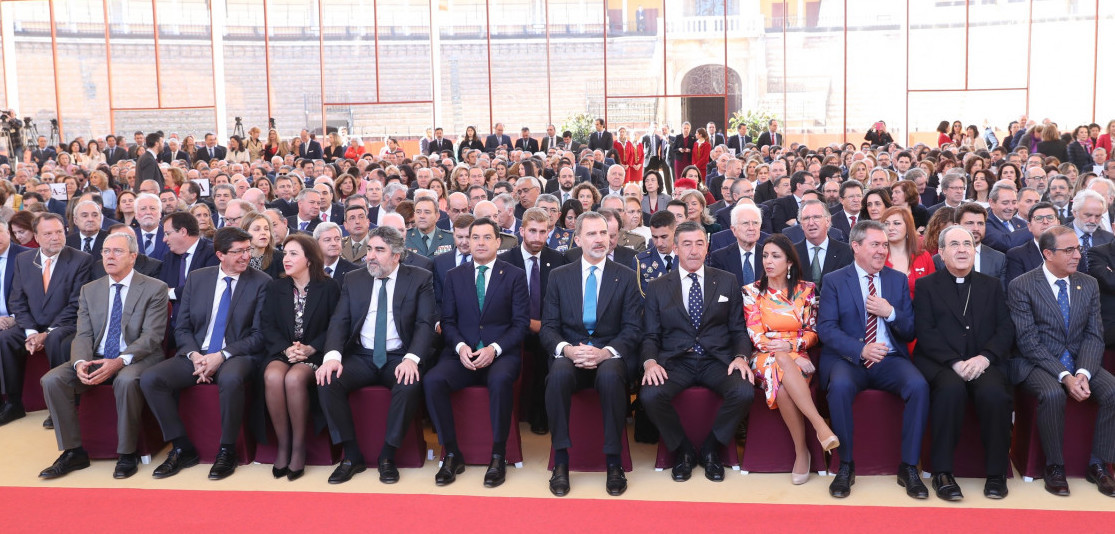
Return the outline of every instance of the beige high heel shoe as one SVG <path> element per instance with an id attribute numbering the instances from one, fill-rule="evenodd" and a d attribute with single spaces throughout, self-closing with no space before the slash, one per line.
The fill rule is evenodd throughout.
<path id="1" fill-rule="evenodd" d="M 810 477 L 811 459 L 811 454 L 807 456 L 807 469 L 805 473 L 801 473 L 791 472 L 791 480 L 793 485 L 802 485 L 806 483 Z"/>
<path id="2" fill-rule="evenodd" d="M 826 453 L 840 446 L 839 438 L 834 435 L 821 442 L 821 446 Z"/>

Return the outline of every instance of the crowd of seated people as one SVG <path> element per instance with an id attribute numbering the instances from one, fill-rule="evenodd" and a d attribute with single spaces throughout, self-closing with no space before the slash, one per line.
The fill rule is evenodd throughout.
<path id="1" fill-rule="evenodd" d="M 1082 125 L 1063 137 L 1055 123 L 1020 118 L 1001 143 L 991 131 L 942 122 L 938 146 L 898 146 L 879 121 L 863 142 L 810 147 L 785 140 L 775 119 L 754 140 L 744 124 L 726 136 L 711 124 L 637 133 L 622 126 L 614 137 L 600 118 L 586 140 L 548 126 L 539 139 L 525 127 L 514 141 L 499 123 L 483 139 L 472 126 L 455 142 L 435 127 L 411 155 L 393 138 L 377 153 L 333 133 L 320 140 L 305 129 L 291 139 L 255 128 L 221 146 L 215 136 L 135 131 L 133 144 L 113 135 L 51 147 L 46 139 L 0 166 L 0 303 L 0 426 L 27 416 L 21 400 L 28 359 L 43 352 L 51 368 L 40 381 L 61 456 L 39 476 L 48 480 L 90 466 L 75 405 L 81 393 L 108 384 L 115 395 L 118 441 L 116 479 L 139 471 L 138 442 L 145 408 L 153 414 L 170 449 L 152 475 L 165 479 L 202 461 L 179 412 L 180 391 L 215 383 L 220 402 L 219 447 L 208 478 L 222 480 L 238 468 L 237 436 L 257 430 L 245 406 L 259 406 L 277 448 L 272 475 L 293 481 L 306 474 L 308 433 L 319 420 L 343 454 L 327 481 L 342 484 L 374 464 L 383 484 L 401 479 L 395 455 L 425 409 L 445 455 L 433 482 L 448 486 L 466 469 L 450 395 L 470 385 L 488 388 L 492 445 L 484 486 L 504 484 L 516 403 L 535 434 L 550 434 L 555 462 L 548 489 L 556 496 L 570 494 L 571 398 L 578 390 L 596 389 L 603 418 L 605 486 L 611 496 L 626 491 L 621 439 L 632 410 L 639 441 L 659 440 L 674 457 L 670 478 L 687 481 L 698 466 L 710 481 L 724 480 L 724 447 L 763 447 L 762 436 L 742 436 L 741 421 L 757 397 L 784 420 L 793 444 L 792 483 L 808 483 L 812 449 L 840 455 L 830 495 L 848 497 L 855 481 L 854 427 L 877 422 L 856 419 L 852 403 L 866 388 L 891 392 L 903 402 L 898 483 L 911 498 L 929 498 L 919 468 L 925 432 L 930 431 L 931 490 L 944 501 L 964 498 L 952 470 L 968 407 L 977 413 L 986 464 L 985 497 L 1006 498 L 1015 392 L 1036 397 L 1045 489 L 1067 496 L 1065 441 L 1092 439 L 1086 480 L 1115 497 L 1115 383 L 1103 354 L 1115 337 L 1115 161 L 1107 159 L 1115 126 Z M 371 385 L 391 391 L 380 456 L 365 459 L 348 394 Z M 692 385 L 706 387 L 722 399 L 708 434 L 691 441 L 673 400 Z M 1098 403 L 1093 437 L 1065 434 L 1065 406 L 1077 402 Z M 529 365 L 531 381 L 515 386 Z"/>

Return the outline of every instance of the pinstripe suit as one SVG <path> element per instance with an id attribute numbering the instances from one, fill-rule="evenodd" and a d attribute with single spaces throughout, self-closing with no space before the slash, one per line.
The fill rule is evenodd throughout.
<path id="1" fill-rule="evenodd" d="M 1090 372 L 1091 398 L 1100 404 L 1093 437 L 1092 454 L 1107 462 L 1115 461 L 1115 377 L 1102 368 L 1104 337 L 1097 282 L 1092 277 L 1075 272 L 1068 277 L 1070 310 L 1069 325 L 1066 330 L 1056 296 L 1046 278 L 1046 269 L 1042 267 L 1021 275 L 1009 284 L 1008 301 L 1017 334 L 1016 356 L 1010 362 L 1010 377 L 1014 383 L 1021 384 L 1038 398 L 1038 428 L 1048 465 L 1063 465 L 1064 412 L 1067 393 L 1056 377 L 1067 370 L 1058 357 L 1066 348 L 1074 359 L 1075 367 Z"/>

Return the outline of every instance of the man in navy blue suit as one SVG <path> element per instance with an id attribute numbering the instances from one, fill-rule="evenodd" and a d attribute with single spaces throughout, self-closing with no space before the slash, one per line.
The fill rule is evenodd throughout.
<path id="1" fill-rule="evenodd" d="M 162 204 L 158 197 L 149 193 L 140 193 L 134 201 L 135 219 L 139 226 L 134 228 L 135 235 L 139 248 L 139 253 L 150 258 L 163 261 L 169 251 L 164 239 L 164 232 L 161 224 L 162 218 Z"/>
<path id="2" fill-rule="evenodd" d="M 929 390 L 927 382 L 911 361 L 906 344 L 914 339 L 914 317 L 907 279 L 900 273 L 885 266 L 888 253 L 887 235 L 882 224 L 875 221 L 860 221 L 851 229 L 850 240 L 855 258 L 853 263 L 824 277 L 817 330 L 823 345 L 819 367 L 821 383 L 826 388 L 833 429 L 840 441 L 839 453 L 842 462 L 829 489 L 832 496 L 842 498 L 850 495 L 850 487 L 855 481 L 852 404 L 857 394 L 864 389 L 881 389 L 902 397 L 905 403 L 903 418 L 901 458 L 897 480 L 910 497 L 928 499 L 928 490 L 921 481 L 917 465 L 929 408 Z"/>
<path id="3" fill-rule="evenodd" d="M 471 214 L 466 213 L 458 216 L 454 223 L 453 235 L 454 241 L 454 248 L 450 251 L 434 257 L 434 290 L 438 309 L 442 306 L 441 297 L 445 278 L 450 270 L 471 261 L 469 242 L 469 229 L 474 219 Z M 440 334 L 440 325 L 438 331 Z"/>
<path id="4" fill-rule="evenodd" d="M 1021 228 L 1025 228 L 1026 224 L 1025 220 L 1017 216 L 1017 208 L 1018 192 L 1012 185 L 1004 182 L 998 182 L 994 186 L 989 194 L 990 212 L 987 217 L 986 230 L 983 240 L 984 244 L 1005 254 L 1012 246 L 1012 233 Z"/>
<path id="5" fill-rule="evenodd" d="M 510 137 L 504 134 L 504 127 L 503 123 L 496 123 L 494 126 L 494 132 L 486 138 L 485 147 L 485 151 L 490 154 L 495 154 L 498 149 L 510 150 L 513 146 Z"/>
<path id="6" fill-rule="evenodd" d="M 8 223 L 0 219 L 0 332 L 3 332 L 17 325 L 9 304 L 9 300 L 12 290 L 16 259 L 19 255 L 28 249 L 11 242 L 11 236 Z"/>
<path id="7" fill-rule="evenodd" d="M 471 385 L 486 385 L 489 391 L 493 438 L 491 461 L 484 477 L 485 487 L 497 487 L 506 480 L 506 445 L 514 400 L 513 385 L 521 370 L 521 345 L 528 331 L 530 302 L 525 272 L 496 257 L 500 241 L 499 225 L 491 218 L 479 218 L 470 226 L 470 250 L 473 261 L 450 270 L 444 282 L 441 326 L 446 346 L 459 358 L 443 357 L 427 375 L 425 381 L 425 397 L 440 441 L 447 451 L 442 467 L 434 478 L 439 487 L 452 483 L 457 475 L 464 471 L 464 459 L 458 447 L 450 393 Z"/>
<path id="8" fill-rule="evenodd" d="M 732 273 L 737 278 L 739 288 L 749 284 L 760 278 L 758 270 L 761 266 L 761 258 L 762 250 L 760 246 L 765 240 L 760 231 L 762 217 L 760 209 L 752 204 L 744 204 L 733 208 L 731 230 L 737 242 L 710 253 L 708 262 L 709 266 Z"/>
<path id="9" fill-rule="evenodd" d="M 1041 266 L 1044 260 L 1037 244 L 1037 237 L 1050 228 L 1059 224 L 1054 204 L 1047 202 L 1039 202 L 1032 207 L 1028 217 L 1029 221 L 1028 226 L 1029 231 L 1034 237 L 1014 247 L 1007 252 L 1006 277 L 1005 281 L 1008 288 L 1011 281 L 1023 274 Z"/>
<path id="10" fill-rule="evenodd" d="M 159 279 L 168 285 L 168 298 L 174 303 L 170 323 L 175 324 L 179 300 L 183 297 L 182 292 L 189 274 L 200 268 L 217 265 L 219 261 L 214 252 L 212 242 L 200 236 L 200 232 L 196 218 L 188 212 L 175 212 L 164 217 L 162 222 L 163 232 L 163 239 L 169 249 L 164 259 Z"/>

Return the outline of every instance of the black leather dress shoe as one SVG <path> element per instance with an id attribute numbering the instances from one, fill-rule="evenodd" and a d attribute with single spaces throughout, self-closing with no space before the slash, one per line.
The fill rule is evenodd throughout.
<path id="1" fill-rule="evenodd" d="M 139 459 L 137 455 L 133 453 L 134 454 L 124 454 L 119 457 L 113 472 L 113 479 L 125 479 L 130 477 L 137 473 L 138 469 Z"/>
<path id="2" fill-rule="evenodd" d="M 1008 495 L 1008 491 L 1006 479 L 1005 475 L 996 475 L 994 476 L 989 476 L 985 482 L 984 491 L 985 497 L 993 499 L 1003 499 Z"/>
<path id="3" fill-rule="evenodd" d="M 931 479 L 932 485 L 938 498 L 947 501 L 958 501 L 963 499 L 963 495 L 960 487 L 951 473 L 941 472 L 933 475 Z"/>
<path id="4" fill-rule="evenodd" d="M 569 473 L 567 464 L 555 464 L 554 470 L 552 471 L 552 475 L 549 481 L 549 488 L 552 494 L 559 497 L 567 495 L 570 490 Z"/>
<path id="5" fill-rule="evenodd" d="M 166 460 L 155 469 L 152 476 L 157 479 L 164 479 L 176 475 L 183 469 L 197 465 L 200 459 L 196 451 L 186 456 L 181 448 L 172 448 L 168 455 Z"/>
<path id="6" fill-rule="evenodd" d="M 549 431 L 547 418 L 543 415 L 534 417 L 530 422 L 530 428 L 531 432 L 537 435 L 546 435 Z"/>
<path id="7" fill-rule="evenodd" d="M 211 480 L 221 480 L 233 474 L 237 465 L 237 457 L 234 449 L 231 448 L 221 447 L 218 452 L 215 460 L 210 470 L 208 477 Z"/>
<path id="8" fill-rule="evenodd" d="M 500 486 L 505 482 L 506 474 L 506 460 L 503 455 L 493 454 L 489 466 L 484 475 L 484 487 L 493 488 Z"/>
<path id="9" fill-rule="evenodd" d="M 397 483 L 400 479 L 400 474 L 395 462 L 391 459 L 380 459 L 378 462 L 379 481 L 386 484 L 392 484 Z"/>
<path id="10" fill-rule="evenodd" d="M 616 465 L 607 467 L 606 489 L 608 494 L 612 496 L 620 496 L 627 490 L 627 481 L 622 466 Z"/>
<path id="11" fill-rule="evenodd" d="M 1050 493 L 1059 496 L 1070 496 L 1069 487 L 1063 465 L 1047 465 L 1044 471 L 1044 481 L 1045 489 Z"/>
<path id="12" fill-rule="evenodd" d="M 49 467 L 40 472 L 39 477 L 45 479 L 51 479 L 58 478 L 74 471 L 88 468 L 90 465 L 88 454 L 83 451 L 79 452 L 68 450 L 63 452 L 55 462 Z"/>
<path id="13" fill-rule="evenodd" d="M 898 484 L 906 489 L 906 493 L 910 497 L 918 499 L 928 499 L 928 490 L 920 478 L 920 472 L 917 467 L 909 464 L 901 463 L 897 477 Z"/>
<path id="14" fill-rule="evenodd" d="M 684 452 L 678 454 L 671 472 L 673 480 L 680 482 L 686 481 L 690 479 L 693 467 L 696 462 L 693 452 Z"/>
<path id="15" fill-rule="evenodd" d="M 447 453 L 444 459 L 441 467 L 435 475 L 435 482 L 437 486 L 445 486 L 454 482 L 457 475 L 462 474 L 465 470 L 464 460 L 453 453 Z"/>
<path id="16" fill-rule="evenodd" d="M 44 420 L 42 424 L 43 428 L 45 429 L 52 430 L 54 429 L 54 425 L 52 417 L 48 415 Z"/>
<path id="17" fill-rule="evenodd" d="M 714 450 L 703 454 L 700 461 L 701 466 L 704 467 L 706 478 L 711 481 L 720 482 L 724 480 L 724 468 L 719 456 L 718 452 Z"/>
<path id="18" fill-rule="evenodd" d="M 834 479 L 830 484 L 829 490 L 832 497 L 839 498 L 847 498 L 850 494 L 851 486 L 855 484 L 855 467 L 853 462 L 841 462 L 839 469 L 836 474 Z"/>
<path id="19" fill-rule="evenodd" d="M 366 464 L 363 462 L 355 463 L 347 458 L 344 458 L 339 464 L 332 473 L 328 479 L 328 484 L 339 484 L 349 481 L 353 476 L 366 470 Z"/>
<path id="20" fill-rule="evenodd" d="M 1101 494 L 1110 497 L 1115 497 L 1115 480 L 1103 464 L 1091 464 L 1086 471 L 1086 481 L 1096 484 Z"/>
<path id="21" fill-rule="evenodd" d="M 25 417 L 26 413 L 21 404 L 9 402 L 5 402 L 0 408 L 0 425 L 4 425 L 21 418 Z"/>

